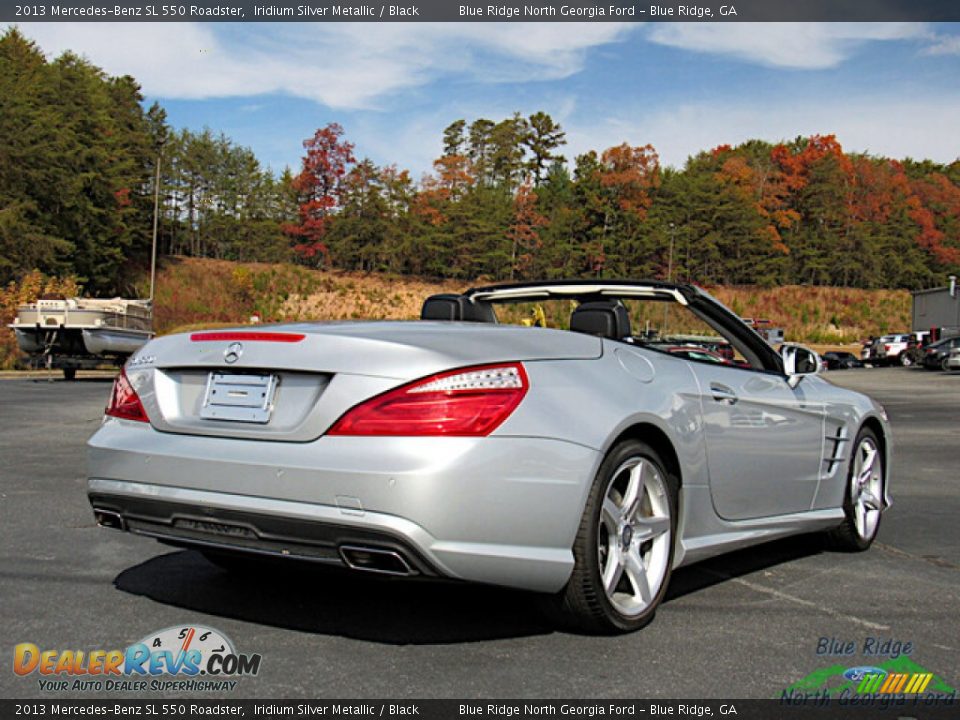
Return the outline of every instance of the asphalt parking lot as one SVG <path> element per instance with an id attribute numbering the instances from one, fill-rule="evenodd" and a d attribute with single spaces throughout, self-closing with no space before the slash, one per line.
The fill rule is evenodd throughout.
<path id="1" fill-rule="evenodd" d="M 895 432 L 894 505 L 883 518 L 878 542 L 868 553 L 851 555 L 826 552 L 815 536 L 781 541 L 679 570 L 654 623 L 638 633 L 620 637 L 586 637 L 555 630 L 541 618 L 530 595 L 495 588 L 378 580 L 356 575 L 302 572 L 234 577 L 209 564 L 201 555 L 96 527 L 85 496 L 85 441 L 98 425 L 110 386 L 106 379 L 66 381 L 0 380 L 0 623 L 3 630 L 0 697 L 42 697 L 35 676 L 20 679 L 9 670 L 13 646 L 21 641 L 58 649 L 122 648 L 156 630 L 179 624 L 203 624 L 224 631 L 241 651 L 262 653 L 264 663 L 258 677 L 245 679 L 232 697 L 490 697 L 537 698 L 560 697 L 778 697 L 782 689 L 833 661 L 815 654 L 820 637 L 857 642 L 873 637 L 913 643 L 912 660 L 956 685 L 960 680 L 960 431 L 960 375 L 893 368 L 831 372 L 827 377 L 836 384 L 869 392 L 887 407 Z"/>

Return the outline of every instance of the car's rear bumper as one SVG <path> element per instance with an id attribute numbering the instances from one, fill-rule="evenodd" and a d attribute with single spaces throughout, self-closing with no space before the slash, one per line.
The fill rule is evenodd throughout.
<path id="1" fill-rule="evenodd" d="M 563 587 L 573 566 L 572 548 L 586 494 L 600 459 L 597 451 L 570 442 L 533 438 L 393 438 L 325 437 L 311 443 L 277 443 L 166 434 L 139 423 L 108 420 L 90 441 L 89 496 L 94 507 L 119 515 L 125 530 L 180 545 L 301 558 L 330 563 L 343 562 L 343 547 L 387 548 L 400 554 L 416 573 L 551 592 Z"/>
<path id="2" fill-rule="evenodd" d="M 437 576 L 446 574 L 424 557 L 410 538 L 422 534 L 419 528 L 395 518 L 368 518 L 366 525 L 344 524 L 341 518 L 317 508 L 287 501 L 248 501 L 242 497 L 228 498 L 220 494 L 90 478 L 88 497 L 100 524 L 175 545 L 211 551 L 251 554 L 268 557 L 302 560 L 340 566 L 349 566 L 342 548 L 359 548 L 394 553 L 401 558 L 407 572 L 395 571 L 390 574 Z"/>

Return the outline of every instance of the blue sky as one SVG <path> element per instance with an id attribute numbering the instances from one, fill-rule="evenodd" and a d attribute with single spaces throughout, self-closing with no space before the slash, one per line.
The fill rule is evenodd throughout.
<path id="1" fill-rule="evenodd" d="M 253 24 L 121 24 L 59 23 L 21 26 L 51 56 L 71 48 L 113 74 L 131 74 L 139 80 L 149 101 L 159 100 L 173 126 L 197 129 L 207 126 L 251 147 L 263 162 L 278 171 L 286 164 L 299 168 L 303 139 L 328 122 L 340 122 L 359 156 L 409 169 L 418 178 L 440 152 L 442 129 L 455 119 L 498 118 L 544 110 L 561 122 L 568 134 L 567 156 L 624 142 L 655 145 L 664 163 L 681 167 L 690 153 L 758 136 L 773 141 L 813 133 L 835 133 L 847 150 L 949 162 L 960 156 L 960 24 L 728 24 L 724 23 L 638 24 L 593 23 Z"/>

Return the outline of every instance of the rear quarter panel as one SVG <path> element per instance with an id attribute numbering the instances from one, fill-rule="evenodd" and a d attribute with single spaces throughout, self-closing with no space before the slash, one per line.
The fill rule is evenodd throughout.
<path id="1" fill-rule="evenodd" d="M 495 435 L 543 437 L 578 443 L 599 451 L 597 465 L 622 435 L 639 425 L 654 425 L 669 438 L 677 454 L 683 473 L 683 486 L 707 486 L 706 459 L 698 385 L 685 360 L 604 340 L 604 356 L 591 360 L 547 360 L 524 363 L 531 384 L 528 395 L 508 420 L 496 430 Z M 592 476 L 585 480 L 584 497 L 592 480 Z"/>

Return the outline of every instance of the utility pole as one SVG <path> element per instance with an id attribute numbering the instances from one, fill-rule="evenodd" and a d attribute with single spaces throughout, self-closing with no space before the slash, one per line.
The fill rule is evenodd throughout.
<path id="1" fill-rule="evenodd" d="M 672 283 L 673 264 L 674 244 L 675 224 L 670 221 L 669 226 L 670 240 L 668 260 L 668 272 L 667 281 Z M 663 339 L 668 323 L 669 309 L 669 302 L 664 302 L 664 311 L 663 324 L 660 333 L 661 339 Z"/>
<path id="2" fill-rule="evenodd" d="M 156 164 L 154 203 L 154 210 L 152 236 L 151 270 L 150 291 L 149 299 L 151 304 L 151 312 L 155 293 L 156 266 L 157 252 L 160 181 L 162 151 L 162 142 L 158 149 Z"/>
<path id="3" fill-rule="evenodd" d="M 670 236 L 670 240 L 668 264 L 668 282 L 672 282 L 673 279 L 672 274 L 675 238 L 675 224 L 672 222 L 669 223 Z"/>

